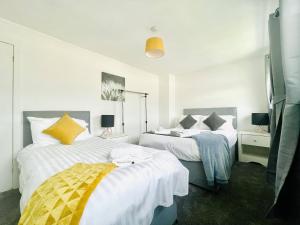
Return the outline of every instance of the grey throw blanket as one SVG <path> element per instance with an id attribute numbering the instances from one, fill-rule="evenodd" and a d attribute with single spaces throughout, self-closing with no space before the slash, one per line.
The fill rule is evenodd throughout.
<path id="1" fill-rule="evenodd" d="M 196 141 L 204 167 L 204 169 L 207 179 L 208 185 L 214 186 L 216 183 L 223 184 L 227 184 L 231 173 L 231 157 L 230 150 L 227 138 L 223 135 L 210 133 L 207 132 L 192 136 L 192 138 Z"/>

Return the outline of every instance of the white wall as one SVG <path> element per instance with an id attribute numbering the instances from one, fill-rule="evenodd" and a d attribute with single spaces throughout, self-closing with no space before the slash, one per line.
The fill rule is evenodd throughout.
<path id="1" fill-rule="evenodd" d="M 255 17 L 245 17 L 247 26 L 225 27 L 224 34 L 230 32 L 233 39 L 237 37 L 236 33 L 246 35 L 241 38 L 237 39 L 234 45 L 230 46 L 230 51 L 228 51 L 228 46 L 224 36 L 218 36 L 215 46 L 218 50 L 218 54 L 211 55 L 210 50 L 203 56 L 204 60 L 216 62 L 209 57 L 218 58 L 222 57 L 229 54 L 233 60 L 225 63 L 213 64 L 209 67 L 203 68 L 198 71 L 193 71 L 175 75 L 175 90 L 176 116 L 169 115 L 169 121 L 172 121 L 172 117 L 178 117 L 182 112 L 184 108 L 203 107 L 226 107 L 235 106 L 238 110 L 238 130 L 255 130 L 258 128 L 251 125 L 250 117 L 252 112 L 267 112 L 267 103 L 265 81 L 265 69 L 264 60 L 265 56 L 268 52 L 269 41 L 268 34 L 268 18 L 270 13 L 273 13 L 279 4 L 278 0 L 265 1 L 259 11 L 255 10 L 251 11 Z M 241 57 L 240 51 L 246 53 Z M 201 57 L 198 62 L 201 64 Z"/>
<path id="2" fill-rule="evenodd" d="M 160 75 L 159 80 L 159 123 L 161 127 L 167 128 L 171 126 L 172 120 L 175 116 L 176 115 L 175 108 L 175 77 L 172 73 L 168 75 Z"/>
<path id="3" fill-rule="evenodd" d="M 227 64 L 213 67 L 194 73 L 176 76 L 176 111 L 178 115 L 181 113 L 184 108 L 203 107 L 230 107 L 235 106 L 238 110 L 238 130 L 253 130 L 257 128 L 251 125 L 251 121 L 250 117 L 252 112 L 267 112 L 267 103 L 265 83 L 264 56 L 264 52 L 259 53 L 259 54 Z"/>
<path id="4" fill-rule="evenodd" d="M 134 91 L 148 92 L 148 114 L 149 128 L 152 129 L 158 127 L 159 100 L 158 98 L 159 86 L 158 76 L 138 69 L 110 58 L 89 51 L 51 37 L 16 24 L 0 19 L 0 40 L 11 43 L 15 45 L 15 83 L 14 154 L 22 148 L 22 111 L 27 110 L 87 110 L 91 111 L 92 122 L 91 126 L 93 133 L 100 133 L 99 124 L 99 116 L 102 114 L 116 114 L 118 131 L 121 129 L 120 118 L 121 107 L 120 103 L 101 100 L 101 72 L 106 72 L 122 76 L 126 78 L 126 89 Z M 132 95 L 127 95 L 125 106 L 125 110 L 126 132 L 135 138 L 144 128 L 143 121 L 144 115 L 143 100 L 140 96 Z"/>

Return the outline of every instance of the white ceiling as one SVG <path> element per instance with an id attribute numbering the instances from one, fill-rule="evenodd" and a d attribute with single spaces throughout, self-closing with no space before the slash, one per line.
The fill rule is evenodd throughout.
<path id="1" fill-rule="evenodd" d="M 197 71 L 207 67 L 228 62 L 246 57 L 262 49 L 266 44 L 266 19 L 269 12 L 273 9 L 275 0 L 106 0 L 0 0 L 0 17 L 7 19 L 77 45 L 116 59 L 145 70 L 158 74 L 182 74 Z M 151 59 L 146 57 L 144 53 L 145 39 L 151 35 L 149 28 L 154 25 L 159 29 L 157 34 L 164 38 L 166 53 L 162 59 Z"/>

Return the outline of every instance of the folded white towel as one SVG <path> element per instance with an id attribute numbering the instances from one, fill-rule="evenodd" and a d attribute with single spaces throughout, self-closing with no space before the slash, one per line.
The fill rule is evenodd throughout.
<path id="1" fill-rule="evenodd" d="M 157 130 L 153 132 L 156 134 L 167 135 L 172 135 L 172 132 L 177 132 L 179 133 L 184 132 L 184 129 L 180 128 L 174 128 L 168 129 L 161 127 Z"/>
<path id="2" fill-rule="evenodd" d="M 180 137 L 185 133 L 182 131 L 178 131 L 172 130 L 170 133 L 171 136 Z"/>
<path id="3" fill-rule="evenodd" d="M 153 132 L 156 134 L 158 134 L 169 135 L 171 131 L 171 129 L 166 129 L 161 127 L 157 130 Z"/>
<path id="4" fill-rule="evenodd" d="M 126 166 L 138 163 L 141 163 L 152 159 L 152 154 L 143 150 L 144 149 L 140 146 L 138 146 L 128 145 L 128 146 L 116 148 L 111 151 L 110 156 L 112 162 L 119 166 Z"/>
<path id="5" fill-rule="evenodd" d="M 180 137 L 190 137 L 197 134 L 201 133 L 201 130 L 195 129 L 188 129 L 184 130 L 172 130 L 171 132 L 171 136 Z"/>

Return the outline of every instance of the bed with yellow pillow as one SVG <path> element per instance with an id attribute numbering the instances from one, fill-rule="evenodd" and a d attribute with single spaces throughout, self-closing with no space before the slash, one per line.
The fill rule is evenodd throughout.
<path id="1" fill-rule="evenodd" d="M 60 112 L 46 111 L 38 112 L 23 112 L 24 149 L 18 153 L 17 160 L 20 170 L 20 191 L 22 195 L 20 203 L 22 214 L 20 224 L 51 224 L 54 220 L 57 224 L 108 225 L 117 225 L 121 224 L 128 225 L 170 225 L 174 223 L 177 217 L 177 211 L 173 196 L 185 196 L 188 192 L 188 171 L 182 165 L 175 156 L 170 153 L 149 148 L 140 147 L 124 143 L 119 143 L 85 135 L 78 139 L 82 134 L 90 129 L 90 112 Z M 125 149 L 139 147 L 152 156 L 151 160 L 141 163 L 137 163 L 123 167 L 118 167 L 111 162 L 110 153 L 113 149 Z M 36 118 L 55 118 L 47 128 L 40 126 L 42 140 L 46 140 L 44 135 L 48 135 L 56 140 L 52 142 L 48 140 L 46 146 L 41 143 L 34 144 L 31 132 L 31 125 L 27 117 Z"/>

